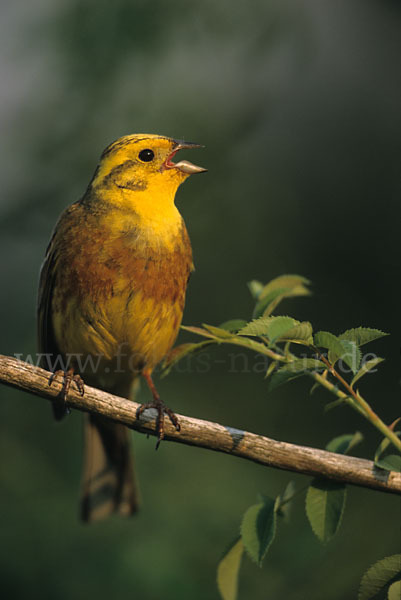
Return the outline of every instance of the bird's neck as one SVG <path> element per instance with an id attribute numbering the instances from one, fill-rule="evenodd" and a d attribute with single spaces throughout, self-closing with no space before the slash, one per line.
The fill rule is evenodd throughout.
<path id="1" fill-rule="evenodd" d="M 91 212 L 97 213 L 101 227 L 105 227 L 115 235 L 132 230 L 141 231 L 141 237 L 147 238 L 149 244 L 157 246 L 162 245 L 168 246 L 174 245 L 177 237 L 181 232 L 183 225 L 183 220 L 174 203 L 175 190 L 165 190 L 165 194 L 154 194 L 150 190 L 134 191 L 116 188 L 99 191 L 82 200 L 86 203 L 91 205 Z"/>

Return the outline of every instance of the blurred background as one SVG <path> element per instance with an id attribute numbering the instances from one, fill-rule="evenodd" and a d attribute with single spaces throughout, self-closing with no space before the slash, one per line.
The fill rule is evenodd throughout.
<path id="1" fill-rule="evenodd" d="M 395 325 L 398 308 L 399 252 L 400 27 L 401 7 L 397 1 L 255 0 L 252 5 L 231 0 L 198 3 L 133 0 L 66 0 L 19 3 L 3 0 L 1 22 L 0 160 L 1 354 L 35 353 L 35 309 L 38 272 L 51 231 L 63 208 L 83 195 L 104 146 L 121 135 L 138 132 L 158 133 L 201 143 L 207 147 L 187 158 L 210 169 L 208 174 L 192 178 L 179 191 L 177 200 L 192 239 L 196 268 L 188 290 L 184 324 L 219 323 L 230 318 L 249 318 L 254 307 L 245 283 L 253 278 L 265 281 L 284 273 L 300 273 L 313 280 L 313 296 L 287 301 L 281 311 L 335 333 L 362 324 L 392 333 L 367 349 L 387 358 L 377 374 L 365 377 L 360 388 L 387 423 L 399 416 L 399 333 Z M 258 491 L 274 497 L 291 478 L 301 487 L 309 478 L 265 468 L 239 459 L 165 442 L 156 454 L 154 439 L 133 435 L 143 500 L 143 510 L 131 520 L 115 518 L 86 527 L 77 520 L 82 444 L 82 414 L 73 414 L 62 424 L 53 423 L 48 402 L 1 386 L 0 434 L 0 579 L 3 598 L 64 599 L 75 598 L 218 599 L 215 576 L 217 562 L 238 531 L 243 511 L 255 502 Z M 398 497 L 350 487 L 342 528 L 332 543 L 323 547 L 311 533 L 300 496 L 289 525 L 282 523 L 261 571 L 246 558 L 240 573 L 240 598 L 303 600 L 354 600 L 362 573 L 376 560 L 400 551 L 400 507 Z M 299 444 L 322 447 L 334 436 L 360 429 L 366 438 L 354 453 L 371 458 L 381 436 L 346 407 L 325 413 L 324 406 L 330 399 L 323 390 L 309 396 L 310 381 L 299 380 L 270 394 L 250 355 L 246 368 L 231 368 L 231 348 L 208 352 L 207 369 L 188 363 L 157 384 L 164 399 L 175 411 Z"/>

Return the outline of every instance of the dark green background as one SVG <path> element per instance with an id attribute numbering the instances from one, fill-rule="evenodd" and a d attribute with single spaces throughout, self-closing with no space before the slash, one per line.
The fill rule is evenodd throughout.
<path id="1" fill-rule="evenodd" d="M 366 377 L 360 388 L 388 423 L 399 415 L 399 341 L 397 328 L 399 271 L 400 4 L 392 1 L 210 1 L 48 1 L 21 4 L 8 1 L 2 5 L 1 34 L 2 99 L 0 104 L 1 238 L 1 353 L 26 355 L 35 351 L 35 308 L 38 271 L 52 227 L 63 208 L 83 194 L 103 147 L 122 134 L 141 132 L 159 133 L 202 143 L 207 147 L 187 157 L 209 169 L 209 174 L 192 178 L 177 194 L 192 239 L 196 270 L 188 289 L 185 324 L 218 323 L 231 317 L 249 318 L 253 307 L 245 283 L 254 277 L 266 281 L 285 272 L 302 273 L 313 281 L 315 295 L 283 304 L 283 311 L 337 333 L 358 324 L 380 328 L 393 334 L 370 348 L 387 359 L 378 374 Z M 114 519 L 86 527 L 77 521 L 77 505 L 81 463 L 82 415 L 74 414 L 63 424 L 54 424 L 46 401 L 2 387 L 0 407 L 0 532 L 0 586 L 3 598 L 78 599 L 91 598 L 216 599 L 215 572 L 220 555 L 237 533 L 242 514 L 259 492 L 275 496 L 292 476 L 208 451 L 165 442 L 156 454 L 153 440 L 135 434 L 135 447 L 144 507 L 133 520 Z M 350 488 L 342 528 L 333 542 L 323 548 L 309 529 L 300 497 L 289 526 L 283 523 L 261 571 L 246 558 L 241 572 L 240 599 L 346 600 L 355 598 L 361 574 L 372 562 L 400 550 L 398 497 Z M 371 457 L 381 437 L 346 407 L 324 414 L 325 392 L 309 396 L 309 381 L 299 381 L 268 395 L 263 375 L 252 372 L 251 355 L 248 372 L 230 372 L 230 347 L 211 353 L 207 373 L 197 366 L 158 382 L 164 400 L 176 411 L 288 441 L 322 448 L 333 436 L 362 429 L 366 440 L 354 452 Z M 297 486 L 309 479 L 295 475 Z"/>

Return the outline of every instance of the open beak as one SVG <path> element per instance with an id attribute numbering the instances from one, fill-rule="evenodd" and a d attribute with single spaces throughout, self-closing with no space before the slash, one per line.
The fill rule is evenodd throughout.
<path id="1" fill-rule="evenodd" d="M 197 173 L 206 172 L 207 169 L 196 165 L 186 160 L 182 160 L 176 163 L 172 162 L 172 159 L 179 150 L 184 149 L 202 148 L 202 145 L 190 142 L 186 142 L 181 140 L 173 140 L 177 143 L 173 151 L 167 158 L 163 165 L 165 169 L 175 168 L 188 175 Z"/>

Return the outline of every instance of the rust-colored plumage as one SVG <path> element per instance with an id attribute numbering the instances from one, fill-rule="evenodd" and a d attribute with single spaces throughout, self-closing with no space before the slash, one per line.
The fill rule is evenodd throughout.
<path id="1" fill-rule="evenodd" d="M 185 225 L 174 204 L 175 190 L 192 173 L 205 170 L 185 161 L 173 163 L 172 158 L 180 148 L 196 146 L 159 136 L 135 135 L 122 137 L 107 148 L 84 197 L 66 209 L 59 220 L 48 248 L 41 273 L 38 310 L 38 332 L 40 352 L 47 354 L 41 362 L 45 368 L 67 372 L 67 392 L 73 376 L 80 385 L 80 376 L 88 384 L 128 398 L 133 382 L 141 372 L 150 386 L 159 415 L 159 438 L 163 437 L 163 412 L 167 412 L 174 423 L 174 414 L 163 406 L 152 383 L 151 372 L 173 345 L 181 322 L 188 278 L 193 267 L 191 247 Z M 86 454 L 83 483 L 82 517 L 86 520 L 104 517 L 113 512 L 132 514 L 138 505 L 126 428 L 91 416 L 86 425 Z M 63 399 L 53 405 L 56 418 L 61 418 L 66 413 Z"/>

